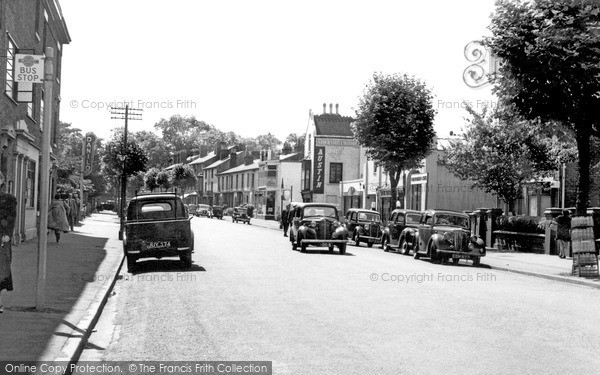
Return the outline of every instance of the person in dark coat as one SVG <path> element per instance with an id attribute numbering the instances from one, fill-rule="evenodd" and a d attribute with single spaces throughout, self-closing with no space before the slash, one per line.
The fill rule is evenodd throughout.
<path id="1" fill-rule="evenodd" d="M 68 232 L 70 228 L 67 217 L 67 212 L 69 211 L 69 207 L 66 202 L 60 199 L 60 195 L 56 194 L 50 205 L 48 215 L 48 229 L 53 230 L 55 234 L 56 242 L 58 244 L 60 240 L 60 236 L 61 232 Z"/>
<path id="2" fill-rule="evenodd" d="M 284 208 L 284 209 L 281 214 L 281 221 L 283 229 L 284 236 L 286 237 L 289 235 L 287 235 L 289 224 L 289 213 L 287 208 Z"/>
<path id="3" fill-rule="evenodd" d="M 5 192 L 6 188 L 2 174 L 0 172 L 0 295 L 3 290 L 12 291 L 13 285 L 11 269 L 12 253 L 12 239 L 15 223 L 17 202 L 16 197 L 11 194 Z M 0 313 L 4 312 L 0 298 Z"/>
<path id="4" fill-rule="evenodd" d="M 562 215 L 556 218 L 557 230 L 557 248 L 559 252 L 559 257 L 563 259 L 570 255 L 570 250 L 571 238 L 570 234 L 571 224 L 570 212 L 564 209 Z"/>

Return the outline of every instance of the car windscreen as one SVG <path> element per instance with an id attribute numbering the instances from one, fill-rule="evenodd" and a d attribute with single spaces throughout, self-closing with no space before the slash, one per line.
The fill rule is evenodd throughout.
<path id="1" fill-rule="evenodd" d="M 337 220 L 338 218 L 336 209 L 332 207 L 327 207 L 311 206 L 309 207 L 305 207 L 303 213 L 303 218 L 314 217 L 324 217 L 322 216 L 333 218 Z"/>
<path id="2" fill-rule="evenodd" d="M 444 225 L 457 226 L 469 229 L 469 219 L 468 217 L 450 214 L 437 214 L 435 218 L 435 225 Z"/>
<path id="3" fill-rule="evenodd" d="M 359 212 L 358 215 L 358 220 L 361 221 L 374 221 L 372 222 L 380 221 L 380 215 L 377 213 L 371 213 Z"/>
<path id="4" fill-rule="evenodd" d="M 409 224 L 416 224 L 420 223 L 421 217 L 421 215 L 419 214 L 407 214 L 406 217 L 406 223 Z"/>

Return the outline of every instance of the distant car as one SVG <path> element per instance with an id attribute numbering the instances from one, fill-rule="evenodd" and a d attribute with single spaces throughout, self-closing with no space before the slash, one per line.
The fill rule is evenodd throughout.
<path id="1" fill-rule="evenodd" d="M 211 217 L 211 210 L 209 205 L 205 204 L 198 204 L 198 205 L 195 212 L 196 216 L 200 216 Z"/>
<path id="2" fill-rule="evenodd" d="M 248 207 L 236 207 L 233 209 L 232 218 L 232 222 L 236 223 L 239 222 L 250 224 L 250 222 L 253 212 L 251 211 L 253 210 Z"/>
<path id="3" fill-rule="evenodd" d="M 212 217 L 215 217 L 219 219 L 223 219 L 223 206 L 215 205 L 214 205 L 211 207 Z"/>
<path id="4" fill-rule="evenodd" d="M 383 231 L 381 245 L 382 249 L 387 252 L 394 248 L 397 248 L 399 252 L 405 255 L 409 254 L 411 250 L 413 250 L 416 244 L 416 239 L 418 236 L 418 230 L 423 212 L 413 210 L 397 209 L 393 211 L 387 224 Z"/>
<path id="5" fill-rule="evenodd" d="M 190 215 L 196 215 L 197 205 L 195 204 L 188 204 L 188 211 Z"/>
<path id="6" fill-rule="evenodd" d="M 334 246 L 338 247 L 340 254 L 345 254 L 346 250 L 348 231 L 345 226 L 339 220 L 338 212 L 336 206 L 332 204 L 322 203 L 294 203 L 291 218 L 289 239 L 292 245 L 292 249 L 295 250 L 300 246 L 301 252 L 305 252 L 308 246 L 327 247 L 330 252 L 334 251 Z"/>
<path id="7" fill-rule="evenodd" d="M 127 261 L 128 271 L 133 272 L 136 268 L 137 260 L 143 258 L 158 258 L 174 256 L 178 256 L 186 268 L 192 266 L 192 254 L 194 250 L 194 235 L 191 229 L 190 221 L 191 217 L 186 210 L 181 198 L 174 194 L 162 194 L 151 194 L 136 196 L 128 204 L 124 229 L 123 248 Z"/>
<path id="8" fill-rule="evenodd" d="M 471 260 L 474 266 L 480 265 L 480 258 L 486 255 L 486 249 L 484 240 L 475 235 L 471 235 L 470 228 L 470 219 L 467 214 L 459 212 L 444 210 L 427 210 L 423 215 L 418 230 L 418 236 L 417 245 L 414 252 L 414 258 L 417 259 L 422 256 L 428 256 L 433 262 L 446 261 L 450 259 L 456 264 L 461 259 Z"/>
<path id="9" fill-rule="evenodd" d="M 347 211 L 345 218 L 346 227 L 355 245 L 360 247 L 360 242 L 366 242 L 368 247 L 370 247 L 381 242 L 382 225 L 381 216 L 377 211 L 352 208 Z"/>

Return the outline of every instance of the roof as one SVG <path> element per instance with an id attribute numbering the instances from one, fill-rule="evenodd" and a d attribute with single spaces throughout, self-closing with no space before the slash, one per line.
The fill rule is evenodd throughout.
<path id="1" fill-rule="evenodd" d="M 204 169 L 208 169 L 215 168 L 224 163 L 224 162 L 228 162 L 230 158 L 228 156 L 227 158 L 219 160 L 216 161 L 208 166 L 205 166 Z"/>
<path id="2" fill-rule="evenodd" d="M 425 214 L 435 214 L 439 213 L 450 214 L 456 214 L 464 216 L 469 216 L 467 213 L 453 210 L 441 209 L 429 209 L 424 211 Z"/>
<path id="3" fill-rule="evenodd" d="M 408 213 L 421 214 L 424 212 L 415 210 L 407 209 L 394 209 L 391 214 L 400 212 L 404 213 Z"/>
<path id="4" fill-rule="evenodd" d="M 160 199 L 170 199 L 179 198 L 178 194 L 172 193 L 148 193 L 150 194 L 145 194 L 134 196 L 136 197 L 131 198 L 131 201 L 138 200 L 150 200 L 159 198 Z"/>
<path id="5" fill-rule="evenodd" d="M 299 152 L 297 153 L 293 153 L 285 155 L 280 155 L 280 156 L 279 160 L 282 161 L 290 162 L 295 161 L 300 161 L 304 155 L 302 155 L 304 154 Z"/>
<path id="6" fill-rule="evenodd" d="M 351 117 L 343 116 L 336 114 L 323 114 L 314 116 L 314 121 L 316 129 L 316 135 L 342 136 L 346 136 L 353 137 L 353 133 L 349 125 L 354 121 Z"/>
<path id="7" fill-rule="evenodd" d="M 377 211 L 367 209 L 357 208 L 350 208 L 346 211 L 349 212 L 363 212 L 372 214 L 376 214 L 380 215 L 381 214 Z"/>
<path id="8" fill-rule="evenodd" d="M 214 152 L 211 152 L 206 155 L 207 156 L 197 158 L 197 159 L 189 163 L 190 165 L 194 165 L 203 163 L 216 156 Z"/>
<path id="9" fill-rule="evenodd" d="M 260 159 L 255 159 L 252 164 L 248 165 L 243 164 L 225 171 L 221 172 L 220 175 L 235 173 L 259 168 L 258 162 L 260 162 Z"/>

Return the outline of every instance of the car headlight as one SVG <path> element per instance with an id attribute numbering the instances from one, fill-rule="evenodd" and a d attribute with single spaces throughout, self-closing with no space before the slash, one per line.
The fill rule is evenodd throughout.
<path id="1" fill-rule="evenodd" d="M 475 244 L 477 244 L 478 237 L 475 235 L 474 235 L 470 237 L 470 241 Z"/>
<path id="2" fill-rule="evenodd" d="M 341 226 L 340 222 L 336 221 L 333 222 L 333 227 L 336 228 L 340 227 Z"/>
<path id="3" fill-rule="evenodd" d="M 452 233 L 448 232 L 445 232 L 443 236 L 444 240 L 450 243 L 453 243 L 453 237 Z"/>
<path id="4" fill-rule="evenodd" d="M 309 227 L 314 228 L 318 227 L 317 226 L 317 225 L 316 221 L 311 221 L 309 225 Z"/>

